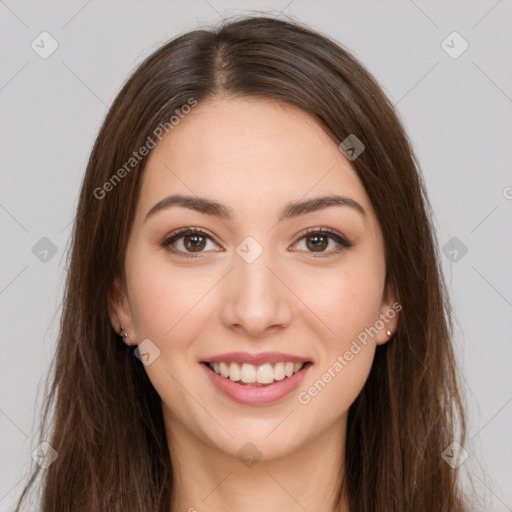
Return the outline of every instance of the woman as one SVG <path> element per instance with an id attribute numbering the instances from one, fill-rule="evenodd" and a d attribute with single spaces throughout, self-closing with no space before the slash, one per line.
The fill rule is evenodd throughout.
<path id="1" fill-rule="evenodd" d="M 299 24 L 265 17 L 250 17 L 176 37 L 156 51 L 139 66 L 116 97 L 94 145 L 82 187 L 75 223 L 60 335 L 41 435 L 46 458 L 41 511 L 307 510 L 312 511 L 468 511 L 458 483 L 457 464 L 449 464 L 443 454 L 465 444 L 465 424 L 452 347 L 450 311 L 433 236 L 430 208 L 412 149 L 391 104 L 372 77 L 350 53 L 331 40 Z M 35 471 L 18 504 L 37 476 Z"/>

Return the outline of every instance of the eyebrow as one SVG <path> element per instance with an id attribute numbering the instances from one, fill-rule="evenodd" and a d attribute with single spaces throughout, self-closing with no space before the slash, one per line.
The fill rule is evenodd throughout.
<path id="1" fill-rule="evenodd" d="M 178 194 L 169 196 L 156 203 L 149 211 L 146 215 L 144 222 L 149 218 L 158 212 L 173 206 L 178 206 L 192 210 L 224 220 L 231 220 L 235 217 L 233 209 L 218 202 L 207 198 L 196 196 L 187 196 Z M 330 195 L 302 201 L 290 202 L 286 204 L 279 218 L 279 222 L 333 206 L 347 206 L 352 208 L 364 216 L 367 216 L 364 208 L 357 202 L 349 197 L 337 195 Z"/>

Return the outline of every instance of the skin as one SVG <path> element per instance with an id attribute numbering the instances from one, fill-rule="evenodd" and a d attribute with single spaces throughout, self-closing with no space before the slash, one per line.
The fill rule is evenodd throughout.
<path id="1" fill-rule="evenodd" d="M 376 346 L 389 340 L 386 330 L 395 331 L 398 315 L 389 321 L 308 404 L 300 404 L 296 395 L 313 385 L 362 332 L 389 311 L 397 300 L 392 290 L 385 287 L 385 258 L 382 234 L 365 189 L 348 160 L 312 117 L 295 107 L 264 99 L 219 97 L 197 106 L 152 150 L 142 180 L 141 191 L 126 253 L 126 291 L 117 277 L 110 298 L 110 317 L 116 332 L 122 324 L 133 345 L 149 338 L 161 353 L 145 370 L 160 396 L 173 468 L 177 479 L 177 498 L 172 510 L 227 511 L 326 511 L 331 507 L 344 450 L 348 410 L 368 377 Z M 277 351 L 299 355 L 314 363 L 298 390 L 277 403 L 264 406 L 239 405 L 217 391 L 198 362 L 208 357 L 230 351 L 260 352 Z M 151 207 L 166 196 L 178 193 L 208 197 L 233 209 L 235 219 L 226 221 L 176 205 L 144 219 Z M 349 206 L 333 206 L 278 223 L 278 216 L 288 202 L 309 199 L 334 193 L 350 197 L 364 208 L 366 216 Z M 159 244 L 171 233 L 182 227 L 201 227 L 211 234 L 198 258 L 186 258 L 195 249 L 182 237 L 173 244 L 183 255 L 171 253 Z M 354 244 L 334 255 L 338 243 L 330 238 L 317 253 L 302 233 L 306 228 L 331 228 Z M 264 249 L 261 255 L 250 265 L 236 253 L 236 247 L 249 235 Z M 248 468 L 236 455 L 248 441 L 257 447 L 262 459 Z"/>

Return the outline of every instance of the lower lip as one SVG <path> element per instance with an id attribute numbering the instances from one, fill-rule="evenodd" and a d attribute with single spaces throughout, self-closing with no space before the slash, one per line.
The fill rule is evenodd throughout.
<path id="1" fill-rule="evenodd" d="M 205 363 L 201 363 L 210 379 L 217 388 L 227 396 L 236 402 L 248 405 L 266 405 L 274 403 L 282 399 L 294 391 L 299 385 L 312 365 L 311 363 L 307 363 L 301 370 L 292 376 L 266 386 L 259 386 L 241 385 L 228 378 L 224 378 L 216 373 Z"/>

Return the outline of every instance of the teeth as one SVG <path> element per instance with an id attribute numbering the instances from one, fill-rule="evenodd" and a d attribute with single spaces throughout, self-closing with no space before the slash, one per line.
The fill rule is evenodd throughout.
<path id="1" fill-rule="evenodd" d="M 305 363 L 281 362 L 273 364 L 267 363 L 257 366 L 246 363 L 240 364 L 233 362 L 230 363 L 224 362 L 218 363 L 208 363 L 211 369 L 223 377 L 228 378 L 236 382 L 240 381 L 246 384 L 252 383 L 269 384 L 275 381 L 280 381 L 287 377 L 290 377 L 296 373 L 303 367 Z"/>
<path id="2" fill-rule="evenodd" d="M 233 381 L 237 381 L 241 380 L 240 372 L 241 373 L 240 367 L 237 363 L 233 362 L 232 362 L 229 367 L 229 378 Z"/>
<path id="3" fill-rule="evenodd" d="M 271 364 L 265 362 L 265 364 L 258 366 L 256 373 L 256 382 L 263 384 L 268 384 L 273 382 L 275 373 L 273 368 Z M 252 366 L 251 364 L 246 366 Z"/>
<path id="4" fill-rule="evenodd" d="M 274 379 L 277 381 L 282 380 L 286 377 L 285 370 L 285 364 L 283 363 L 278 363 L 275 365 L 274 372 Z"/>
<path id="5" fill-rule="evenodd" d="M 223 377 L 228 378 L 229 376 L 229 367 L 225 362 L 221 362 L 219 365 L 220 370 L 220 375 Z M 215 368 L 214 366 L 214 371 L 217 373 L 219 373 Z"/>
<path id="6" fill-rule="evenodd" d="M 256 369 L 253 365 L 247 364 L 243 364 L 240 371 L 241 378 L 242 382 L 247 383 L 255 382 L 256 380 Z M 231 377 L 231 370 L 230 372 L 230 379 Z"/>

